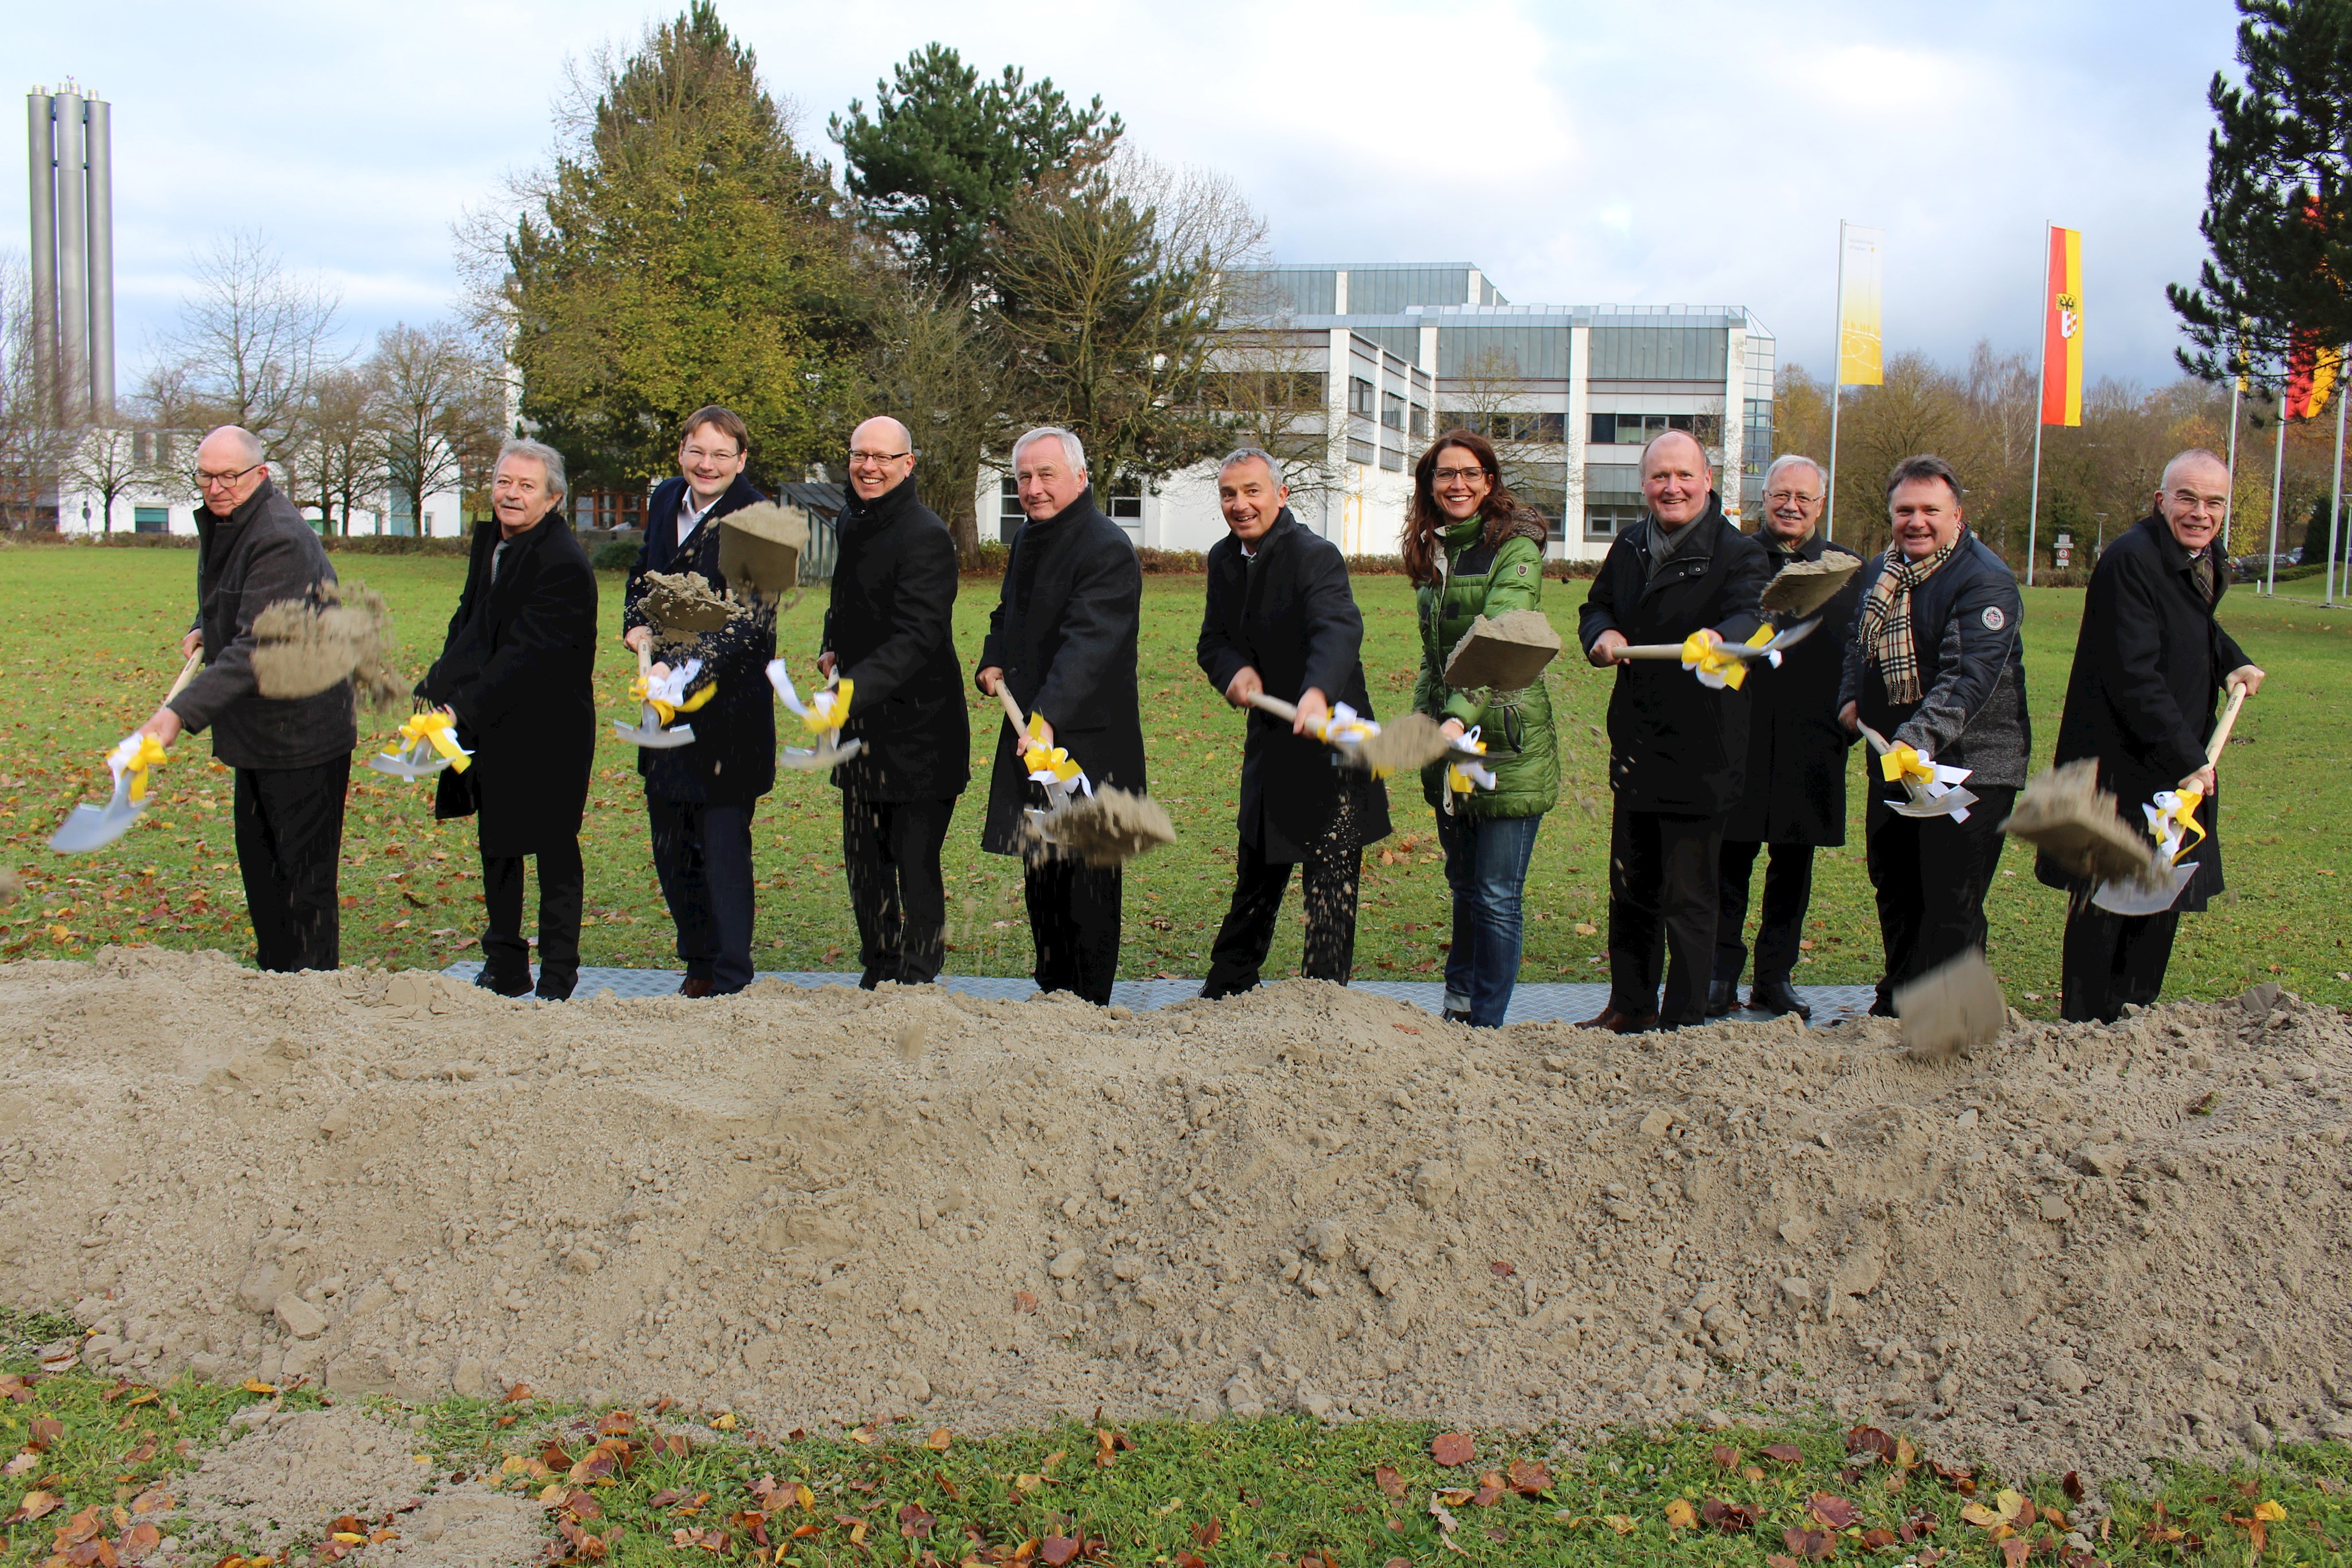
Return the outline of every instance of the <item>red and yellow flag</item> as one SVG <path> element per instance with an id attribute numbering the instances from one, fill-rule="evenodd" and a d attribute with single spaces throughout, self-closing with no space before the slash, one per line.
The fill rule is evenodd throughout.
<path id="1" fill-rule="evenodd" d="M 2080 426 L 2084 385 L 2081 254 L 2080 232 L 2053 226 L 2049 230 L 2050 243 L 2046 277 L 2041 422 L 2044 424 Z"/>
<path id="2" fill-rule="evenodd" d="M 2339 374 L 2342 350 L 2335 346 L 2320 347 L 2314 333 L 2298 329 L 2292 337 L 2284 415 L 2292 420 L 2314 419 L 2326 409 Z"/>

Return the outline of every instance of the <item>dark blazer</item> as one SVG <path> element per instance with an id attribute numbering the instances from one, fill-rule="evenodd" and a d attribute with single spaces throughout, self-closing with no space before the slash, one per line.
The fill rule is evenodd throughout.
<path id="1" fill-rule="evenodd" d="M 834 769 L 834 784 L 854 796 L 877 801 L 945 800 L 961 794 L 970 779 L 971 724 L 964 685 L 952 641 L 952 615 L 960 576 L 953 539 L 942 521 L 920 501 L 911 476 L 870 503 L 851 493 L 839 521 L 839 549 L 824 628 L 823 647 L 835 655 L 837 674 L 854 685 L 843 738 L 863 741 L 861 755 Z"/>
<path id="2" fill-rule="evenodd" d="M 1345 703 L 1365 718 L 1374 717 L 1360 656 L 1363 630 L 1344 558 L 1335 545 L 1300 527 L 1285 507 L 1250 559 L 1230 532 L 1207 552 L 1206 601 L 1195 658 L 1221 695 L 1243 667 L 1255 667 L 1268 695 L 1293 702 L 1307 688 L 1320 689 L 1333 705 Z M 1296 863 L 1318 843 L 1347 850 L 1384 838 L 1391 831 L 1384 784 L 1362 769 L 1340 768 L 1331 748 L 1312 736 L 1294 736 L 1288 724 L 1253 708 L 1247 712 L 1238 821 L 1241 842 L 1257 847 L 1268 863 Z"/>
<path id="3" fill-rule="evenodd" d="M 1041 712 L 1095 788 L 1113 786 L 1139 794 L 1147 789 L 1137 689 L 1138 641 L 1141 577 L 1139 560 L 1125 532 L 1098 510 L 1090 486 L 1054 518 L 1024 521 L 1012 541 L 998 606 L 992 610 L 978 667 L 1000 667 L 1024 713 Z M 982 845 L 988 853 L 1021 853 L 1024 806 L 1042 801 L 1042 790 L 1030 785 L 1012 730 L 999 708 L 992 723 L 997 737 Z"/>
<path id="4" fill-rule="evenodd" d="M 2100 785 L 2116 795 L 2120 812 L 2135 830 L 2144 828 L 2143 804 L 2202 768 L 2226 674 L 2252 661 L 2214 618 L 2229 573 L 2214 545 L 2215 592 L 2209 602 L 2196 586 L 2191 560 L 2160 515 L 2142 519 L 2105 550 L 2094 570 L 2085 601 L 2053 761 L 2058 764 L 2096 758 Z M 2223 888 L 2217 792 L 2201 802 L 2197 817 L 2208 834 L 2186 853 L 2200 868 L 2176 908 L 2197 911 Z M 2077 882 L 2044 857 L 2037 861 L 2038 879 L 2059 888 Z"/>
<path id="5" fill-rule="evenodd" d="M 776 653 L 776 618 L 772 612 L 730 620 L 724 629 L 699 636 L 687 656 L 704 660 L 702 680 L 716 679 L 719 688 L 709 703 L 681 721 L 694 728 L 697 739 L 683 747 L 638 748 L 638 768 L 649 794 L 676 801 L 748 804 L 772 789 L 775 767 L 775 699 L 764 670 Z M 677 538 L 677 517 L 688 491 L 685 478 L 672 478 L 656 488 L 646 508 L 646 536 L 625 589 L 623 632 L 647 621 L 641 609 L 647 572 L 698 571 L 719 591 L 727 586 L 718 565 L 721 517 L 768 498 L 740 475 L 683 542 Z"/>
<path id="6" fill-rule="evenodd" d="M 565 518 L 552 512 L 509 545 L 492 581 L 492 558 L 503 533 L 495 517 L 476 525 L 465 588 L 447 628 L 443 652 L 416 688 L 418 696 L 456 712 L 459 741 L 476 753 L 466 772 L 447 768 L 437 776 L 436 816 L 445 820 L 479 813 L 478 834 L 485 856 L 532 855 L 576 839 L 582 824 L 595 747 L 597 716 L 593 678 L 598 598 L 596 577 Z"/>
<path id="7" fill-rule="evenodd" d="M 1860 593 L 1851 580 L 1819 612 L 1820 623 L 1807 640 L 1784 653 L 1780 668 L 1752 664 L 1746 685 L 1750 699 L 1748 747 L 1744 792 L 1726 824 L 1727 841 L 1835 846 L 1845 842 L 1847 749 L 1859 737 L 1846 731 L 1836 717 L 1843 654 Z M 1829 553 L 1860 560 L 1858 553 L 1822 539 L 1817 533 L 1792 552 L 1764 533 L 1755 536 L 1774 575 L 1797 560 L 1817 561 Z"/>
<path id="8" fill-rule="evenodd" d="M 1860 643 L 1863 606 L 1888 561 L 1886 551 L 1872 559 L 1856 577 L 1858 595 L 1854 633 L 1846 645 L 1838 705 L 1857 702 L 1860 718 L 1890 741 L 1911 745 L 1943 764 L 1972 769 L 1972 784 L 2022 787 L 2032 742 L 2021 652 L 2021 598 L 2013 575 L 1999 556 L 1969 532 L 1944 566 L 1912 591 L 1911 624 L 1923 695 L 1916 705 L 1889 702 L 1877 667 Z"/>
<path id="9" fill-rule="evenodd" d="M 315 766 L 351 753 L 357 744 L 353 687 L 347 681 L 309 697 L 280 699 L 259 695 L 252 667 L 254 621 L 264 609 L 285 601 L 310 601 L 338 578 L 318 538 L 289 501 L 268 479 L 227 518 L 198 506 L 197 612 L 192 629 L 201 632 L 204 668 L 169 705 L 191 733 L 212 727 L 214 756 L 233 769 L 280 769 Z"/>
<path id="10" fill-rule="evenodd" d="M 1608 714 L 1611 783 L 1627 810 L 1707 816 L 1728 811 L 1742 797 L 1748 744 L 1749 700 L 1742 691 L 1707 688 L 1675 661 L 1636 661 L 1618 664 Z M 1727 641 L 1743 642 L 1759 627 L 1758 600 L 1770 572 L 1761 547 L 1731 526 L 1711 496 L 1708 512 L 1688 526 L 1709 531 L 1650 578 L 1649 519 L 1619 534 L 1601 566 L 1580 618 L 1579 637 L 1587 653 L 1606 630 L 1616 629 L 1633 644 L 1680 643 L 1694 632 L 1711 627 Z"/>

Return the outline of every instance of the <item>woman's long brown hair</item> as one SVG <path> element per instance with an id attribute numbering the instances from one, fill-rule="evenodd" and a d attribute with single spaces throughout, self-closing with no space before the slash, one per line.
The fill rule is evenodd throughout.
<path id="1" fill-rule="evenodd" d="M 1453 524 L 1433 495 L 1433 473 L 1439 454 L 1451 447 L 1470 452 L 1489 478 L 1490 491 L 1481 506 L 1484 541 L 1491 546 L 1501 543 L 1517 517 L 1519 503 L 1504 484 L 1496 450 L 1486 437 L 1458 426 L 1439 436 L 1416 463 L 1413 497 L 1409 504 L 1400 550 L 1408 578 L 1415 586 L 1433 586 L 1441 580 L 1437 563 L 1443 549 L 1443 536 Z"/>

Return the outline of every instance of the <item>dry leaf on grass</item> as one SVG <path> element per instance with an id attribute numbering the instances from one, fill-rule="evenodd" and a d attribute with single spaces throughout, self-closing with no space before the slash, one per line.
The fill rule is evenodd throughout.
<path id="1" fill-rule="evenodd" d="M 1475 1454 L 1475 1442 L 1470 1433 L 1444 1433 L 1433 1438 L 1431 1447 L 1432 1457 L 1437 1464 L 1450 1468 L 1469 1464 Z"/>

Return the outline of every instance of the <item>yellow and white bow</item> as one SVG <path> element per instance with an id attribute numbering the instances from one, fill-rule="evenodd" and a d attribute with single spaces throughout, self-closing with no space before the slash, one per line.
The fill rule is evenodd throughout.
<path id="1" fill-rule="evenodd" d="M 1744 682 L 1749 661 L 1710 640 L 1706 631 L 1693 632 L 1683 643 L 1681 661 L 1684 667 L 1694 672 L 1702 685 L 1713 689 L 1739 689 Z M 1769 624 L 1760 626 L 1744 645 L 1759 649 L 1770 642 L 1777 632 Z M 1767 662 L 1777 667 L 1781 663 L 1781 655 L 1776 652 L 1766 655 Z"/>
<path id="2" fill-rule="evenodd" d="M 814 736 L 837 735 L 848 717 L 854 689 L 854 681 L 845 678 L 813 693 L 805 704 L 800 699 L 782 658 L 772 661 L 767 667 L 768 678 L 784 706 L 800 717 L 803 727 Z"/>
<path id="3" fill-rule="evenodd" d="M 1906 744 L 1896 744 L 1878 758 L 1882 774 L 1887 782 L 1905 785 L 1907 796 L 1910 785 L 1917 785 L 1925 799 L 1934 800 L 1949 793 L 1971 776 L 1972 769 L 1935 763 L 1930 756 Z M 1965 821 L 1969 813 L 1967 802 L 1955 805 L 1949 814 L 1955 821 Z"/>
<path id="4" fill-rule="evenodd" d="M 1448 794 L 1469 794 L 1474 789 L 1492 790 L 1497 783 L 1496 775 L 1482 765 L 1458 759 L 1448 762 L 1446 779 Z M 1473 727 L 1465 733 L 1458 743 L 1483 755 L 1486 748 L 1480 736 L 1481 727 Z"/>
<path id="5" fill-rule="evenodd" d="M 1349 704 L 1340 703 L 1328 709 L 1324 718 L 1310 728 L 1318 738 L 1337 747 L 1352 749 L 1381 733 L 1381 726 L 1376 721 L 1358 715 Z M 1394 770 L 1385 768 L 1370 769 L 1373 778 L 1384 779 Z"/>
<path id="6" fill-rule="evenodd" d="M 426 748 L 446 759 L 452 768 L 461 773 L 469 767 L 474 754 L 457 742 L 453 718 L 436 708 L 414 715 L 402 724 L 397 733 L 397 743 L 385 747 L 383 756 L 398 758 L 404 755 L 410 762 L 422 764 Z"/>
<path id="7" fill-rule="evenodd" d="M 148 787 L 148 772 L 151 768 L 163 764 L 168 758 L 165 747 L 152 737 L 142 732 L 127 736 L 108 752 L 106 759 L 110 774 L 118 785 L 129 775 L 128 799 L 133 805 L 143 805 Z"/>
<path id="8" fill-rule="evenodd" d="M 2167 865 L 2178 864 L 2186 852 L 2208 835 L 2194 816 L 2204 797 L 2200 790 L 2161 790 L 2153 795 L 2151 803 L 2142 807 L 2150 832 L 2156 837 L 2160 862 Z"/>
<path id="9" fill-rule="evenodd" d="M 704 665 L 699 658 L 690 659 L 657 680 L 641 676 L 632 685 L 632 697 L 654 708 L 660 723 L 667 727 L 677 716 L 699 710 L 716 693 L 716 680 L 696 692 L 689 699 L 685 694 Z"/>
<path id="10" fill-rule="evenodd" d="M 1091 784 L 1083 770 L 1064 747 L 1045 744 L 1043 717 L 1033 713 L 1028 719 L 1028 732 L 1022 758 L 1031 781 L 1045 786 L 1056 802 L 1076 792 L 1091 796 Z"/>

